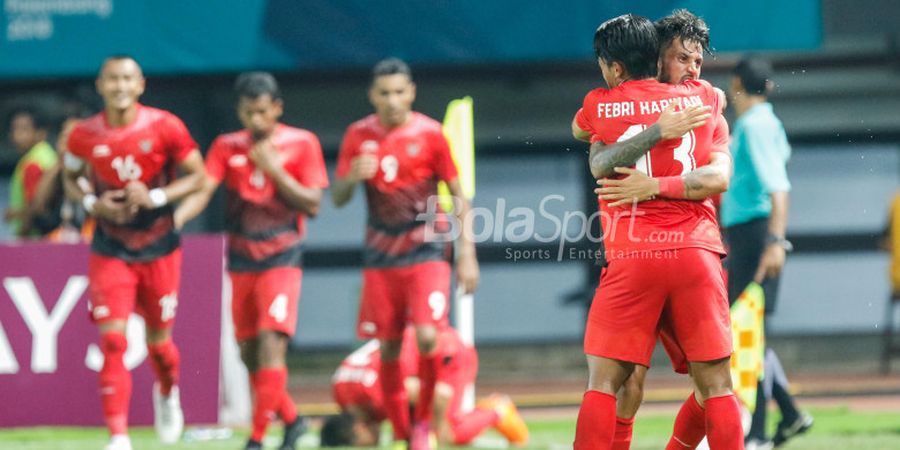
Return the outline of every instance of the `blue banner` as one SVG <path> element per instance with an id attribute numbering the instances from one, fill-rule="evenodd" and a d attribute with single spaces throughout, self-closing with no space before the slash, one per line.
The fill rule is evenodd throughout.
<path id="1" fill-rule="evenodd" d="M 682 6 L 704 17 L 710 26 L 713 45 L 717 50 L 810 49 L 820 45 L 822 25 L 818 0 L 779 2 L 772 0 L 707 2 L 654 0 L 642 2 L 573 0 L 565 2 L 506 0 L 409 0 L 402 2 L 373 0 L 1 0 L 0 22 L 4 27 L 0 49 L 0 78 L 84 76 L 94 74 L 103 58 L 112 54 L 132 54 L 149 73 L 217 73 L 251 69 L 294 70 L 365 67 L 386 56 L 398 56 L 415 63 L 447 65 L 590 59 L 592 35 L 599 22 L 629 11 L 655 20 Z"/>

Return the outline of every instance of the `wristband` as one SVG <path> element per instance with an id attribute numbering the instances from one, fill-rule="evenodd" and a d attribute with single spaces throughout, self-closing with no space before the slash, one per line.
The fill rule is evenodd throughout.
<path id="1" fill-rule="evenodd" d="M 668 198 L 679 199 L 684 199 L 684 179 L 680 176 L 669 176 L 667 177 L 662 177 L 658 178 L 659 184 L 659 196 Z"/>
<path id="2" fill-rule="evenodd" d="M 149 191 L 148 195 L 152 204 L 155 208 L 159 208 L 165 206 L 168 202 L 168 198 L 165 192 L 160 188 L 154 188 Z"/>
<path id="3" fill-rule="evenodd" d="M 92 194 L 86 194 L 82 199 L 82 205 L 85 211 L 89 214 L 93 214 L 94 206 L 98 199 L 96 195 Z"/>
<path id="4" fill-rule="evenodd" d="M 768 234 L 765 239 L 766 244 L 769 245 L 775 244 L 784 249 L 787 254 L 793 251 L 793 246 L 791 242 L 784 237 L 779 236 L 772 234 Z"/>

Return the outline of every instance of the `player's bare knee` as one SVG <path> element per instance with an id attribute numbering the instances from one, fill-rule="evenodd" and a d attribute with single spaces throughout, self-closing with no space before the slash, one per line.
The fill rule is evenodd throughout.
<path id="1" fill-rule="evenodd" d="M 715 397 L 732 394 L 732 382 L 729 367 L 729 358 L 714 361 L 691 363 L 692 367 L 691 373 L 696 387 L 701 398 L 704 400 Z"/>
<path id="2" fill-rule="evenodd" d="M 166 341 L 170 339 L 172 334 L 172 328 L 167 328 L 157 329 L 148 327 L 146 330 L 146 340 L 147 344 L 158 344 Z"/>
<path id="3" fill-rule="evenodd" d="M 283 367 L 286 363 L 285 359 L 288 345 L 288 336 L 281 332 L 270 330 L 261 330 L 257 338 L 258 342 L 257 350 L 258 364 L 260 368 Z"/>
<path id="4" fill-rule="evenodd" d="M 389 340 L 385 339 L 380 341 L 381 353 L 381 361 L 393 361 L 398 359 L 400 354 L 401 348 L 401 340 Z"/>
<path id="5" fill-rule="evenodd" d="M 437 329 L 433 326 L 428 325 L 426 326 L 416 326 L 416 337 L 420 354 L 428 354 L 434 351 L 436 347 L 437 335 Z"/>

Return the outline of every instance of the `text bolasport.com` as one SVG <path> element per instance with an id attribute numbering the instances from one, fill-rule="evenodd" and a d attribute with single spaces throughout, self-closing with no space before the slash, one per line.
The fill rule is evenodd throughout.
<path id="1" fill-rule="evenodd" d="M 555 194 L 542 197 L 537 209 L 520 206 L 509 208 L 506 199 L 498 197 L 493 209 L 482 207 L 472 207 L 464 220 L 471 221 L 470 238 L 476 244 L 491 243 L 502 244 L 531 242 L 538 244 L 556 243 L 555 248 L 524 249 L 506 248 L 506 259 L 514 261 L 555 260 L 602 260 L 601 244 L 605 233 L 612 231 L 614 236 L 617 227 L 627 227 L 627 239 L 632 242 L 651 242 L 655 243 L 682 242 L 685 236 L 681 231 L 656 231 L 641 237 L 634 236 L 634 222 L 636 218 L 645 215 L 636 202 L 630 210 L 617 211 L 611 215 L 607 212 L 598 210 L 589 215 L 582 211 L 565 209 L 565 196 Z M 436 230 L 436 219 L 439 215 L 440 196 L 433 196 L 428 199 L 426 212 L 419 214 L 416 219 L 426 223 L 424 238 L 426 242 L 448 242 L 457 239 L 462 232 L 459 219 L 450 213 L 441 219 L 441 231 Z M 631 257 L 670 258 L 672 252 L 641 251 L 621 255 L 625 258 Z M 585 240 L 592 244 L 594 248 L 585 248 L 576 244 Z M 458 199 L 452 198 L 455 211 L 460 205 Z"/>

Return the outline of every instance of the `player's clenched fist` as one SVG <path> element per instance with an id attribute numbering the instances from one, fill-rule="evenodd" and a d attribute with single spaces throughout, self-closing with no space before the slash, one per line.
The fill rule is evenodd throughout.
<path id="1" fill-rule="evenodd" d="M 351 160 L 349 177 L 354 180 L 357 181 L 370 179 L 375 176 L 378 168 L 378 161 L 376 156 L 369 154 L 364 154 L 354 158 Z"/>
<path id="2" fill-rule="evenodd" d="M 133 208 L 152 209 L 153 205 L 149 195 L 149 191 L 146 185 L 139 181 L 131 181 L 124 187 L 125 203 Z"/>
<path id="3" fill-rule="evenodd" d="M 282 163 L 275 147 L 270 139 L 265 139 L 255 143 L 248 154 L 249 157 L 253 162 L 257 168 L 270 175 L 282 168 Z"/>
<path id="4" fill-rule="evenodd" d="M 94 215 L 98 217 L 107 219 L 117 224 L 124 224 L 130 222 L 138 212 L 138 206 L 128 204 L 125 190 L 107 190 L 100 195 L 94 205 L 92 210 Z"/>

